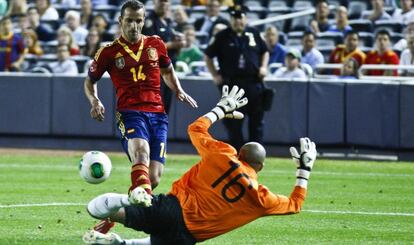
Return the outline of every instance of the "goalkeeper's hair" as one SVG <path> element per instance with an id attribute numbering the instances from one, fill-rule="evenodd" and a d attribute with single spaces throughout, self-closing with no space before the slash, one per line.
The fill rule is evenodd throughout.
<path id="1" fill-rule="evenodd" d="M 264 147 L 259 143 L 255 142 L 248 142 L 241 147 L 239 154 L 239 159 L 243 161 L 248 163 L 250 165 L 255 169 L 259 169 L 260 170 L 264 161 L 266 157 L 266 151 Z"/>

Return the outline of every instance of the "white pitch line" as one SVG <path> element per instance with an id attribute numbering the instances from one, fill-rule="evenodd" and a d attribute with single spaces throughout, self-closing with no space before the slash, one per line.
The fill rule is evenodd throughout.
<path id="1" fill-rule="evenodd" d="M 19 204 L 1 205 L 0 203 L 0 208 L 11 208 L 28 207 L 38 207 L 55 206 L 86 206 L 86 204 L 82 203 L 40 203 L 36 204 Z"/>
<path id="2" fill-rule="evenodd" d="M 414 216 L 414 213 L 393 213 L 371 212 L 361 212 L 349 211 L 327 210 L 302 210 L 302 212 L 315 213 L 336 214 L 342 214 L 369 215 L 390 216 Z M 35 207 L 56 206 L 86 206 L 86 204 L 82 203 L 37 203 L 33 204 L 19 204 L 1 205 L 0 203 L 0 208 L 11 208 L 30 207 Z"/>
<path id="3" fill-rule="evenodd" d="M 325 210 L 302 210 L 302 212 L 317 213 L 337 214 L 341 214 L 364 215 L 369 215 L 388 216 L 414 216 L 414 213 L 391 213 L 373 212 L 366 212 L 348 211 L 341 211 L 329 210 L 331 211 Z"/>
<path id="4" fill-rule="evenodd" d="M 28 170 L 29 169 L 40 170 L 44 169 L 48 170 L 52 169 L 63 170 L 78 170 L 78 165 L 64 163 L 60 164 L 49 164 L 51 165 L 43 164 L 35 164 L 37 165 L 23 164 L 16 163 L 8 164 L 0 163 L 0 168 L 15 168 Z M 311 174 L 316 175 L 322 175 L 345 176 L 349 176 L 353 177 L 355 176 L 378 177 L 414 177 L 414 172 L 413 174 L 409 173 L 400 173 L 402 174 L 397 173 L 393 174 L 394 173 L 386 173 L 372 172 L 368 173 L 352 172 L 340 172 L 322 171 L 318 171 L 316 170 Z M 266 170 L 266 172 L 261 174 L 272 174 L 276 173 L 283 174 L 290 174 L 294 173 L 294 170 L 290 171 L 284 170 Z M 185 170 L 177 168 L 174 168 L 172 164 L 171 166 L 166 166 L 164 170 L 173 173 L 184 173 Z M 125 164 L 125 165 L 114 166 L 113 165 L 114 169 L 123 170 L 130 170 L 130 165 Z"/>

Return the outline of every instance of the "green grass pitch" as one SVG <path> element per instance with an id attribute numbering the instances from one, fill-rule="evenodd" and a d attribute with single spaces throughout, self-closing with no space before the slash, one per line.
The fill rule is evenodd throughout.
<path id="1" fill-rule="evenodd" d="M 205 242 L 205 244 L 381 244 L 414 244 L 414 164 L 401 162 L 375 162 L 324 160 L 317 160 L 309 184 L 308 195 L 301 213 L 296 215 L 267 217 L 259 219 L 237 230 Z M 52 151 L 38 152 L 5 152 L 0 155 L 0 244 L 82 244 L 81 237 L 86 230 L 94 225 L 96 221 L 85 212 L 85 204 L 94 197 L 105 192 L 125 193 L 129 185 L 129 163 L 122 153 L 108 153 L 113 162 L 113 169 L 110 178 L 104 183 L 97 185 L 88 184 L 79 177 L 78 165 L 82 152 L 67 152 L 56 154 Z M 295 165 L 290 159 L 269 158 L 258 179 L 275 193 L 289 195 L 295 182 Z M 198 160 L 198 156 L 169 155 L 166 169 L 160 186 L 156 189 L 155 193 L 167 192 L 172 182 L 179 177 L 194 163 Z M 125 228 L 118 224 L 113 230 L 125 238 L 145 237 L 144 233 Z"/>

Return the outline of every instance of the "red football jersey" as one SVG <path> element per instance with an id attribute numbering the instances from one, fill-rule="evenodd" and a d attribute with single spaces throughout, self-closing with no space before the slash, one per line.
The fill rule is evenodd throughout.
<path id="1" fill-rule="evenodd" d="M 386 51 L 386 52 L 381 55 L 375 50 L 373 50 L 368 53 L 365 63 L 366 64 L 383 64 L 398 65 L 399 63 L 399 58 L 397 54 L 391 50 Z M 368 70 L 368 75 L 379 76 L 385 75 L 384 74 L 384 70 Z M 393 76 L 398 76 L 398 70 L 396 69 L 392 69 Z"/>
<path id="2" fill-rule="evenodd" d="M 172 63 L 168 56 L 165 44 L 159 36 L 149 36 L 141 35 L 139 42 L 135 44 L 131 44 L 121 37 L 110 44 L 98 50 L 92 63 L 89 69 L 89 76 L 91 80 L 98 81 L 107 70 L 116 89 L 118 111 L 127 110 L 136 110 L 148 112 L 164 112 L 164 107 L 160 91 L 160 68 L 166 68 Z"/>

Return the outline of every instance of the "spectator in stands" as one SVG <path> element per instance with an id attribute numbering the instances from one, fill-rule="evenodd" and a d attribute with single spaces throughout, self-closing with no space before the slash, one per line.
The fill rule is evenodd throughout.
<path id="1" fill-rule="evenodd" d="M 400 59 L 400 65 L 414 65 L 414 34 L 408 34 L 406 38 L 407 39 L 408 47 L 408 48 L 404 50 L 401 54 Z M 414 76 L 414 69 L 407 69 L 403 70 L 399 70 L 400 75 L 403 76 Z"/>
<path id="2" fill-rule="evenodd" d="M 329 27 L 327 31 L 331 32 L 342 33 L 344 37 L 348 31 L 349 32 L 353 28 L 349 25 L 348 16 L 348 11 L 346 7 L 342 6 L 341 6 L 337 8 L 336 17 L 336 24 Z"/>
<path id="3" fill-rule="evenodd" d="M 70 59 L 70 49 L 69 45 L 63 44 L 59 44 L 57 48 L 57 58 L 58 60 L 49 64 L 50 70 L 51 68 L 52 73 L 57 74 L 73 75 L 78 74 L 78 68 L 76 62 Z"/>
<path id="4" fill-rule="evenodd" d="M 4 16 L 0 21 L 0 71 L 20 71 L 24 60 L 25 54 L 27 53 L 27 49 L 25 48 L 24 41 L 21 35 L 13 32 L 12 20 L 10 16 Z"/>
<path id="5" fill-rule="evenodd" d="M 7 14 L 8 15 L 12 17 L 23 14 L 25 14 L 27 10 L 27 1 L 25 0 L 10 0 L 9 2 Z"/>
<path id="6" fill-rule="evenodd" d="M 315 19 L 310 22 L 310 31 L 314 32 L 315 33 L 323 32 L 327 31 L 330 27 L 329 21 L 328 17 L 330 12 L 329 7 L 327 0 L 318 0 L 316 4 L 316 10 Z"/>
<path id="7" fill-rule="evenodd" d="M 345 35 L 344 44 L 341 44 L 337 45 L 335 49 L 331 52 L 329 60 L 329 63 L 343 63 L 348 59 L 352 57 L 353 58 L 359 63 L 358 67 L 364 63 L 366 57 L 365 53 L 358 48 L 359 42 L 359 36 L 358 32 L 354 31 L 350 31 Z M 332 72 L 336 75 L 340 75 L 340 69 L 336 69 Z"/>
<path id="8" fill-rule="evenodd" d="M 410 20 L 414 17 L 413 0 L 400 0 L 400 2 L 401 8 L 395 9 L 394 13 L 393 11 L 392 19 L 397 22 L 400 23 L 404 23 L 402 24 L 407 25 Z"/>
<path id="9" fill-rule="evenodd" d="M 375 40 L 375 44 L 376 48 L 368 53 L 366 59 L 365 64 L 382 64 L 399 65 L 399 57 L 395 52 L 391 50 L 390 45 L 390 33 L 386 30 L 380 30 L 376 33 Z M 397 69 L 389 70 L 383 70 L 377 69 L 379 70 L 368 70 L 366 75 L 381 76 L 397 76 L 398 74 Z"/>
<path id="10" fill-rule="evenodd" d="M 236 85 L 244 89 L 249 101 L 255 102 L 241 111 L 248 116 L 249 141 L 263 142 L 264 118 L 264 108 L 261 102 L 265 87 L 264 86 L 263 79 L 267 74 L 269 54 L 265 43 L 260 34 L 260 32 L 252 27 L 247 26 L 246 7 L 239 5 L 229 8 L 231 19 L 231 27 L 220 32 L 214 37 L 205 51 L 205 59 L 207 67 L 213 78 L 213 83 L 220 88 L 224 85 Z M 226 120 L 224 121 L 229 136 L 229 140 L 237 150 L 245 143 L 243 135 L 243 121 L 237 122 Z M 219 69 L 216 68 L 213 61 L 214 57 L 218 59 Z"/>
<path id="11" fill-rule="evenodd" d="M 322 53 L 318 50 L 315 47 L 315 43 L 316 37 L 314 33 L 310 31 L 306 31 L 303 36 L 302 41 L 303 48 L 302 51 L 302 56 L 301 63 L 310 65 L 313 70 L 315 69 L 318 64 L 320 64 L 324 63 L 324 57 Z"/>
<path id="12" fill-rule="evenodd" d="M 85 42 L 86 36 L 88 35 L 88 31 L 80 25 L 80 16 L 79 12 L 72 10 L 70 10 L 66 12 L 65 17 L 66 26 L 72 31 L 72 35 L 75 42 L 79 45 L 83 45 Z"/>
<path id="13" fill-rule="evenodd" d="M 36 8 L 31 6 L 28 10 L 27 15 L 29 23 L 29 28 L 33 29 L 36 33 L 38 37 L 39 41 L 49 41 L 54 40 L 56 39 L 56 35 L 54 31 L 50 28 L 41 23 L 40 22 L 40 17 L 38 12 Z"/>
<path id="14" fill-rule="evenodd" d="M 308 77 L 303 69 L 301 69 L 300 65 L 301 55 L 300 51 L 294 48 L 292 48 L 287 51 L 285 59 L 285 66 L 282 67 L 277 70 L 274 74 L 275 77 L 280 78 L 292 79 L 295 78 L 304 79 Z"/>
<path id="15" fill-rule="evenodd" d="M 195 20 L 194 25 L 196 31 L 205 32 L 203 33 L 208 33 L 211 38 L 212 34 L 212 31 L 214 27 L 218 24 L 224 24 L 229 27 L 229 21 L 221 16 L 220 15 L 220 7 L 221 5 L 219 0 L 209 0 L 207 1 L 206 10 L 206 15 Z"/>
<path id="16" fill-rule="evenodd" d="M 90 26 L 92 21 L 93 16 L 92 11 L 92 5 L 91 0 L 80 0 L 80 16 L 81 14 L 80 22 L 82 27 L 86 28 Z"/>
<path id="17" fill-rule="evenodd" d="M 91 0 L 93 6 L 95 6 L 108 5 L 109 1 L 108 3 L 108 0 Z"/>
<path id="18" fill-rule="evenodd" d="M 361 18 L 370 20 L 374 23 L 378 20 L 387 20 L 391 19 L 391 16 L 385 11 L 384 6 L 384 0 L 371 0 L 371 4 L 373 8 L 373 10 L 371 11 L 364 11 Z"/>
<path id="19" fill-rule="evenodd" d="M 281 63 L 283 64 L 285 62 L 286 50 L 285 46 L 279 43 L 279 36 L 277 28 L 275 26 L 271 25 L 266 28 L 265 33 L 265 41 L 267 48 L 269 52 L 269 65 L 273 63 Z M 269 72 L 274 73 L 274 69 Z"/>
<path id="20" fill-rule="evenodd" d="M 65 26 L 63 26 L 59 28 L 57 35 L 58 44 L 61 45 L 68 45 L 69 47 L 69 52 L 71 56 L 80 54 L 80 50 L 78 45 L 74 42 L 73 37 L 71 30 L 67 27 Z"/>
<path id="21" fill-rule="evenodd" d="M 358 62 L 353 58 L 352 57 L 348 59 L 343 63 L 343 65 L 339 78 L 344 79 L 358 79 L 359 73 L 358 75 L 359 66 Z"/>
<path id="22" fill-rule="evenodd" d="M 188 20 L 188 16 L 185 10 L 182 6 L 178 6 L 174 9 L 173 13 L 174 29 L 177 31 L 182 33 L 184 31 L 184 27 L 185 27 L 189 24 Z"/>
<path id="23" fill-rule="evenodd" d="M 194 27 L 191 25 L 187 25 L 184 30 L 184 34 L 186 41 L 186 42 L 185 46 L 181 49 L 177 59 L 178 61 L 182 61 L 189 65 L 191 64 L 191 62 L 204 60 L 203 59 L 203 53 L 198 47 L 195 43 L 196 42 L 195 31 Z"/>
<path id="24" fill-rule="evenodd" d="M 94 28 L 96 28 L 101 37 L 103 41 L 113 41 L 112 36 L 109 35 L 108 36 L 106 32 L 109 26 L 108 20 L 107 19 L 104 15 L 100 14 L 98 14 L 94 16 L 93 15 L 91 25 L 87 28 L 89 29 L 93 27 Z"/>
<path id="25" fill-rule="evenodd" d="M 392 49 L 401 52 L 405 49 L 407 48 L 407 40 L 404 38 L 411 34 L 414 34 L 414 17 L 413 15 L 413 19 L 410 20 L 407 25 L 405 29 L 404 30 L 405 37 L 401 39 L 396 43 L 394 45 Z"/>
<path id="26" fill-rule="evenodd" d="M 59 20 L 59 15 L 56 9 L 50 4 L 50 0 L 36 0 L 36 7 L 40 16 L 40 20 L 44 21 L 55 20 Z"/>
<path id="27" fill-rule="evenodd" d="M 86 42 L 85 47 L 82 53 L 83 53 L 83 55 L 93 58 L 100 47 L 101 45 L 101 38 L 96 28 L 91 28 L 93 29 L 90 29 L 88 34 L 86 38 Z"/>
<path id="28" fill-rule="evenodd" d="M 31 54 L 39 56 L 44 54 L 42 53 L 44 53 L 38 41 L 38 38 L 36 32 L 30 29 L 28 29 L 23 32 L 23 36 L 25 44 L 28 50 L 28 54 Z"/>
<path id="29" fill-rule="evenodd" d="M 173 21 L 168 17 L 170 6 L 170 0 L 153 0 L 154 4 L 154 9 L 148 13 L 148 16 L 146 17 L 144 26 L 142 30 L 142 34 L 147 35 L 156 35 L 160 36 L 167 46 L 168 54 L 174 66 L 177 59 L 178 54 L 180 49 L 184 47 L 185 43 L 185 39 L 183 34 L 176 32 L 173 27 Z M 165 109 L 168 114 L 169 111 L 172 97 L 171 90 L 167 88 L 163 81 L 161 84 L 161 89 L 163 97 Z"/>

